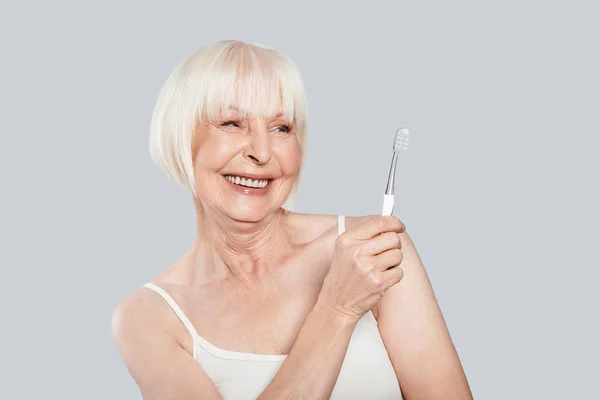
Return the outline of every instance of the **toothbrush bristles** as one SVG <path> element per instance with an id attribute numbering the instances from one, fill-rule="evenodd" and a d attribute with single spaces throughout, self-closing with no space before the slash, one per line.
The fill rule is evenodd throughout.
<path id="1" fill-rule="evenodd" d="M 404 128 L 399 128 L 396 132 L 394 142 L 394 153 L 398 154 L 406 150 L 408 146 L 409 138 L 409 133 L 408 129 Z"/>

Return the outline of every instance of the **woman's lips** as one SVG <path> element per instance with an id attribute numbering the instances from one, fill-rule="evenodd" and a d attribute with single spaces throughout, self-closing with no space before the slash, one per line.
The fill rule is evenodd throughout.
<path id="1" fill-rule="evenodd" d="M 231 188 L 239 193 L 249 195 L 253 195 L 258 196 L 265 195 L 269 189 L 273 180 L 271 178 L 267 184 L 264 188 L 257 188 L 244 186 L 237 184 L 233 183 L 223 176 L 223 177 L 226 182 Z"/>

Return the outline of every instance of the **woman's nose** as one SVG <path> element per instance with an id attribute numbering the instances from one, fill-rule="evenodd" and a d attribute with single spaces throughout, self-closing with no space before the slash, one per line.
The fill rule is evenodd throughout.
<path id="1" fill-rule="evenodd" d="M 250 159 L 253 163 L 260 164 L 266 164 L 270 159 L 272 155 L 271 142 L 271 138 L 269 132 L 265 130 L 255 131 L 250 134 L 250 138 L 249 143 L 244 152 L 244 157 Z"/>

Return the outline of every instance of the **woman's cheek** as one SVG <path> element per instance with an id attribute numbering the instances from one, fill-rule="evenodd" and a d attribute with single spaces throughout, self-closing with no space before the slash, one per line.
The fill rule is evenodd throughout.
<path id="1" fill-rule="evenodd" d="M 291 141 L 284 143 L 278 151 L 280 154 L 279 158 L 281 163 L 284 174 L 289 175 L 295 174 L 299 168 L 300 160 L 300 150 L 299 146 L 296 141 Z"/>
<path id="2" fill-rule="evenodd" d="M 222 167 L 229 162 L 232 157 L 236 145 L 235 141 L 224 138 L 219 136 L 211 138 L 204 143 L 200 153 L 201 153 L 204 160 L 203 165 L 207 168 L 213 168 L 217 169 Z"/>

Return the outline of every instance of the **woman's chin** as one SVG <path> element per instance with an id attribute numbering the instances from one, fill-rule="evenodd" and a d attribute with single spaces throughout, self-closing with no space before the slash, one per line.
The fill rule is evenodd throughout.
<path id="1" fill-rule="evenodd" d="M 226 211 L 226 214 L 230 216 L 234 220 L 240 222 L 258 222 L 262 220 L 273 211 L 270 206 L 264 203 L 260 204 L 262 202 L 244 201 L 239 202 L 233 202 L 223 205 Z"/>
<path id="2" fill-rule="evenodd" d="M 253 211 L 248 211 L 244 212 L 239 210 L 235 210 L 237 211 L 230 212 L 229 215 L 233 220 L 237 222 L 254 223 L 262 221 L 268 213 L 259 212 L 255 210 Z"/>

